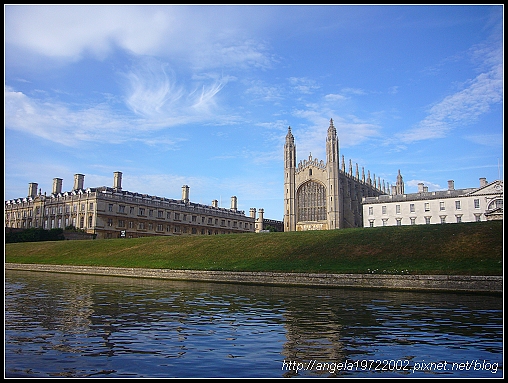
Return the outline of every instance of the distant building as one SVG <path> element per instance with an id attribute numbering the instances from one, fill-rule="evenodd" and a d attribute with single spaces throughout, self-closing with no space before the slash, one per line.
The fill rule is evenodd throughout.
<path id="1" fill-rule="evenodd" d="M 62 192 L 62 179 L 54 178 L 52 193 L 47 196 L 37 192 L 38 183 L 30 183 L 27 197 L 5 201 L 5 227 L 25 229 L 34 227 L 48 229 L 72 226 L 87 233 L 96 235 L 96 239 L 111 238 L 134 238 L 147 236 L 174 235 L 207 235 L 257 232 L 264 229 L 263 209 L 259 209 L 260 217 L 255 217 L 256 209 L 251 209 L 251 216 L 246 216 L 244 211 L 237 210 L 237 196 L 232 196 L 230 209 L 218 207 L 218 200 L 213 200 L 211 206 L 190 202 L 188 185 L 182 186 L 182 198 L 178 200 L 126 191 L 121 186 L 122 172 L 115 172 L 113 187 L 84 188 L 84 175 L 76 174 L 72 191 Z"/>
<path id="2" fill-rule="evenodd" d="M 484 178 L 480 178 L 480 188 L 455 189 L 453 180 L 448 181 L 448 190 L 429 192 L 427 187 L 422 183 L 418 184 L 418 193 L 405 194 L 393 189 L 391 195 L 381 195 L 374 197 L 363 197 L 363 214 L 365 227 L 413 225 L 470 222 L 503 219 L 503 181 L 497 180 L 490 183 Z"/>
<path id="3" fill-rule="evenodd" d="M 339 165 L 339 143 L 336 130 L 333 124 L 333 120 L 330 120 L 326 141 L 326 162 L 313 159 L 311 154 L 308 159 L 296 164 L 296 147 L 290 126 L 287 133 L 284 149 L 284 231 L 323 230 L 362 227 L 363 221 L 362 198 L 367 197 L 374 197 L 386 194 L 386 185 L 374 176 L 372 180 L 369 171 L 366 179 L 364 169 L 359 174 L 358 163 L 354 174 L 351 161 L 349 161 L 349 168 L 347 172 L 343 155 Z"/>

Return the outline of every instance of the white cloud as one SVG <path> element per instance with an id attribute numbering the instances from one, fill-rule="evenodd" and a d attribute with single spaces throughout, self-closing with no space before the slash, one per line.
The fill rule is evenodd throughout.
<path id="1" fill-rule="evenodd" d="M 268 67 L 273 59 L 266 55 L 264 44 L 249 37 L 247 28 L 255 28 L 252 22 L 247 22 L 244 7 L 231 7 L 181 6 L 79 5 L 22 6 L 6 6 L 5 29 L 5 46 L 13 46 L 50 58 L 74 61 L 81 59 L 86 53 L 102 60 L 117 47 L 136 56 L 153 55 L 187 61 L 193 69 L 220 68 L 226 66 L 251 67 Z M 258 9 L 252 12 L 262 12 Z"/>
<path id="2" fill-rule="evenodd" d="M 448 96 L 430 108 L 428 116 L 411 129 L 398 135 L 398 140 L 404 143 L 409 143 L 421 140 L 445 137 L 453 129 L 457 127 L 475 122 L 480 116 L 489 112 L 492 105 L 502 102 L 503 98 L 503 73 L 502 60 L 497 54 L 488 54 L 484 51 L 486 58 L 486 62 L 492 64 L 493 60 L 492 56 L 497 57 L 496 64 L 490 67 L 488 71 L 481 73 L 472 80 L 467 83 L 463 90 Z"/>
<path id="3" fill-rule="evenodd" d="M 501 134 L 483 134 L 481 135 L 471 135 L 464 137 L 465 139 L 470 141 L 476 144 L 481 145 L 498 148 L 503 146 L 503 135 Z"/>

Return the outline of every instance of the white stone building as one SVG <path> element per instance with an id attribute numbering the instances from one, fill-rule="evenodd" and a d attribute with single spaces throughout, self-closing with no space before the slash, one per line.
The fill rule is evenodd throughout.
<path id="1" fill-rule="evenodd" d="M 364 227 L 412 225 L 473 222 L 497 219 L 503 219 L 503 181 L 497 180 L 490 183 L 484 178 L 480 178 L 480 188 L 455 189 L 453 180 L 448 181 L 448 190 L 429 192 L 427 187 L 421 182 L 417 193 L 401 194 L 392 189 L 392 195 L 384 195 L 363 198 L 363 209 Z"/>

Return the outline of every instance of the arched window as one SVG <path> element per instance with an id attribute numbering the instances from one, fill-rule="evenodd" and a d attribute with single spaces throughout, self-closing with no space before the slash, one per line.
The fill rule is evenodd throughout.
<path id="1" fill-rule="evenodd" d="M 497 208 L 503 208 L 503 200 L 501 199 L 495 199 L 489 203 L 487 211 L 488 210 L 493 210 Z"/>
<path id="2" fill-rule="evenodd" d="M 297 221 L 315 221 L 326 220 L 326 189 L 322 184 L 312 181 L 308 181 L 299 188 L 297 194 L 297 201 L 298 205 L 297 209 L 298 213 Z"/>

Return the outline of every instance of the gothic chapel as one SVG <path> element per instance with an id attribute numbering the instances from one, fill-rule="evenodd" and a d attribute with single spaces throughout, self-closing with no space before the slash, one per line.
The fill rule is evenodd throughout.
<path id="1" fill-rule="evenodd" d="M 357 163 L 355 175 L 350 160 L 348 173 L 345 170 L 344 155 L 339 167 L 339 144 L 336 129 L 331 118 L 326 140 L 326 163 L 313 158 L 310 154 L 308 159 L 301 161 L 296 166 L 296 147 L 290 126 L 286 136 L 284 150 L 284 231 L 325 230 L 358 227 L 363 227 L 363 218 L 362 197 L 375 197 L 386 193 L 384 182 L 382 188 L 380 179 L 376 185 L 376 176 L 372 181 L 369 170 L 366 180 L 363 166 L 361 178 L 360 176 Z"/>

